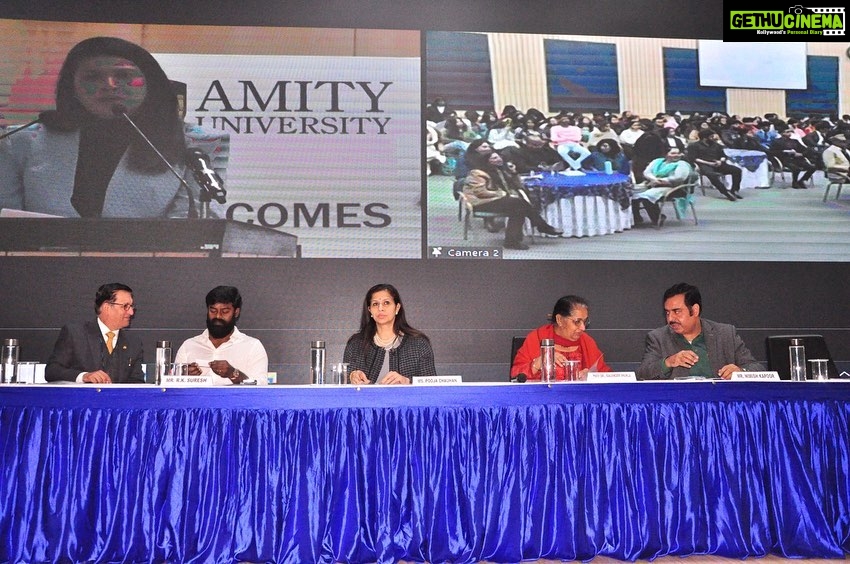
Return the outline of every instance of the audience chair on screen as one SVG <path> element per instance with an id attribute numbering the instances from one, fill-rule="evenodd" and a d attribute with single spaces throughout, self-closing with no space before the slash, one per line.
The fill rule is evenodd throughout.
<path id="1" fill-rule="evenodd" d="M 823 202 L 826 202 L 831 188 L 835 185 L 836 189 L 834 200 L 838 200 L 839 198 L 844 184 L 850 184 L 850 177 L 848 177 L 848 172 L 832 171 L 828 171 L 824 173 L 828 182 L 826 186 L 823 198 Z"/>

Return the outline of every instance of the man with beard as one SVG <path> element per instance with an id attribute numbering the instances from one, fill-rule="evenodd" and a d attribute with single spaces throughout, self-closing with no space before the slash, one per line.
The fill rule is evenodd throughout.
<path id="1" fill-rule="evenodd" d="M 678 283 L 664 293 L 663 308 L 667 325 L 649 332 L 646 337 L 644 357 L 637 373 L 638 379 L 715 378 L 730 379 L 733 372 L 746 371 L 760 371 L 764 369 L 756 360 L 732 325 L 715 322 L 701 317 L 701 296 L 698 288 L 686 283 Z"/>
<path id="2" fill-rule="evenodd" d="M 175 363 L 189 363 L 189 375 L 214 374 L 220 377 L 216 383 L 224 385 L 237 384 L 249 379 L 256 380 L 265 380 L 268 370 L 268 359 L 267 354 L 261 342 L 240 332 L 236 326 L 241 312 L 242 298 L 237 288 L 230 286 L 219 286 L 212 289 L 206 296 L 207 314 L 207 329 L 201 334 L 185 341 L 178 350 L 175 359 Z"/>

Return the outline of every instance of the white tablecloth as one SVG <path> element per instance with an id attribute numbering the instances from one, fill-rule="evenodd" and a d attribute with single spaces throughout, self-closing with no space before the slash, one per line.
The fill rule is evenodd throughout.
<path id="1" fill-rule="evenodd" d="M 768 159 L 764 158 L 757 169 L 753 172 L 733 161 L 734 156 L 754 156 L 765 155 L 765 153 L 758 151 L 734 149 L 724 149 L 724 153 L 729 157 L 728 162 L 742 170 L 741 188 L 769 187 L 770 183 L 768 165 Z M 725 183 L 729 188 L 731 181 L 731 177 L 727 175 L 723 177 Z"/>
<path id="2" fill-rule="evenodd" d="M 549 224 L 564 232 L 564 236 L 584 237 L 609 234 L 623 231 L 632 227 L 633 223 L 633 216 L 630 208 L 622 209 L 619 203 L 609 198 L 598 196 L 577 196 L 573 197 L 562 198 L 544 208 L 544 217 Z"/>

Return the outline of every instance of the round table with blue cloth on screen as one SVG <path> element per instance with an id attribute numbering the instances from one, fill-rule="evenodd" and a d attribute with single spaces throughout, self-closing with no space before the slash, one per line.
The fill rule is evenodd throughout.
<path id="1" fill-rule="evenodd" d="M 589 171 L 579 174 L 569 174 L 545 172 L 531 175 L 523 178 L 523 182 L 528 191 L 539 199 L 542 215 L 550 225 L 563 232 L 563 236 L 582 237 L 609 234 L 623 231 L 632 227 L 633 219 L 630 200 L 633 187 L 631 179 L 628 175 L 617 173 L 607 174 L 603 172 Z"/>
<path id="2" fill-rule="evenodd" d="M 741 168 L 742 172 L 741 188 L 770 188 L 769 170 L 765 152 L 761 151 L 725 148 L 723 149 L 729 163 Z M 731 177 L 723 176 L 724 182 L 729 187 Z"/>

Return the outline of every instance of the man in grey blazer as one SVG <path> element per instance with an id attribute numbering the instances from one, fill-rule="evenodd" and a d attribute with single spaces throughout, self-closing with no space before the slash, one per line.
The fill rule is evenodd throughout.
<path id="1" fill-rule="evenodd" d="M 143 350 L 141 342 L 126 331 L 135 312 L 132 290 L 124 284 L 112 283 L 103 285 L 96 291 L 95 302 L 96 320 L 66 325 L 61 330 L 45 370 L 45 380 L 50 381 L 67 381 L 81 383 L 145 383 L 142 370 Z"/>
<path id="2" fill-rule="evenodd" d="M 640 380 L 691 377 L 718 378 L 729 379 L 734 371 L 764 370 L 763 366 L 757 362 L 732 325 L 720 323 L 701 318 L 701 296 L 697 287 L 685 283 L 679 283 L 668 289 L 664 294 L 663 304 L 667 325 L 649 332 L 646 338 L 644 355 L 637 374 Z"/>

